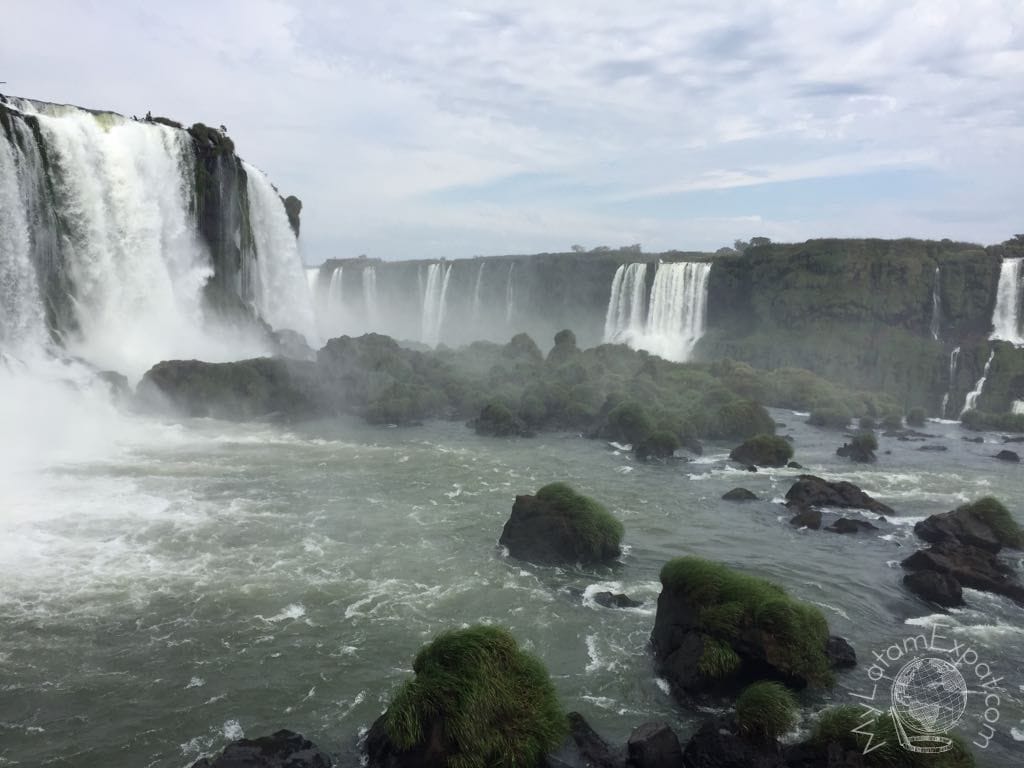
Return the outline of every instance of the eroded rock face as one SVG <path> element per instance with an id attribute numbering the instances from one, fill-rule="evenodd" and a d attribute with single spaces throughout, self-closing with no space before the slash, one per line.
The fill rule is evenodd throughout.
<path id="1" fill-rule="evenodd" d="M 288 730 L 280 730 L 270 736 L 261 737 L 256 739 L 241 739 L 230 744 L 215 759 L 203 758 L 194 764 L 192 768 L 330 768 L 333 764 L 329 755 L 299 734 Z"/>
<path id="2" fill-rule="evenodd" d="M 876 500 L 851 483 L 844 481 L 830 482 L 814 475 L 802 475 L 786 494 L 787 505 L 801 509 L 813 507 L 850 508 L 863 509 L 885 515 L 894 514 L 894 509 Z"/>

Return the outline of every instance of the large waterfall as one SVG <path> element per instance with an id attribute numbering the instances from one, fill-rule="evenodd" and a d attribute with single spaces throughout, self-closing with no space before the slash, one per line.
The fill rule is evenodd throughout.
<path id="1" fill-rule="evenodd" d="M 961 412 L 961 415 L 966 412 L 975 408 L 978 399 L 983 392 L 995 354 L 994 348 L 990 353 L 985 365 L 981 376 L 972 390 L 967 394 L 964 406 Z"/>
<path id="2" fill-rule="evenodd" d="M 992 339 L 1005 340 L 1017 345 L 1024 345 L 1024 312 L 1022 308 L 1024 293 L 1021 289 L 1021 283 L 1024 278 L 1024 258 L 1002 260 L 997 292 L 997 298 L 992 321 L 993 326 Z"/>
<path id="3" fill-rule="evenodd" d="M 243 168 L 248 187 L 236 197 L 249 205 L 246 232 L 234 231 L 238 276 L 216 275 L 216 264 L 200 227 L 199 207 L 209 205 L 214 193 L 196 186 L 204 172 L 193 135 L 179 128 L 67 107 L 7 98 L 0 107 L 0 267 L 0 345 L 21 357 L 54 339 L 68 351 L 97 367 L 116 370 L 136 379 L 157 360 L 184 357 L 223 360 L 265 351 L 264 341 L 251 327 L 214 325 L 205 288 L 217 280 L 231 287 L 239 300 L 272 326 L 297 330 L 315 342 L 310 296 L 283 204 L 264 175 L 250 165 Z"/>
<path id="4" fill-rule="evenodd" d="M 688 360 L 705 330 L 707 291 L 711 265 L 707 262 L 660 263 L 656 270 L 647 305 L 646 321 L 642 320 L 644 311 L 646 286 L 646 264 L 621 265 L 615 275 L 606 315 L 605 341 L 611 343 L 625 343 L 634 348 L 643 349 L 669 360 L 682 361 Z"/>
<path id="5" fill-rule="evenodd" d="M 436 346 L 440 340 L 442 327 L 444 320 L 447 294 L 452 272 L 452 265 L 436 264 L 429 264 L 427 279 L 423 295 L 421 329 L 421 341 L 431 346 Z"/>

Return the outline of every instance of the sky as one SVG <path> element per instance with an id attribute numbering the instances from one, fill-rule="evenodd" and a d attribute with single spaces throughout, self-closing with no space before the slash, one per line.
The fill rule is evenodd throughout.
<path id="1" fill-rule="evenodd" d="M 789 242 L 824 236 L 930 237 L 996 243 L 1024 230 L 1024 4 L 1018 0 L 718 0 L 714 2 L 590 0 L 421 2 L 326 0 L 177 0 L 171 3 L 77 0 L 3 0 L 0 91 L 20 96 L 227 127 L 240 155 L 265 171 L 282 192 L 302 198 L 302 255 L 307 264 L 362 254 L 387 259 L 460 257 L 640 243 L 645 251 L 713 250 L 756 235 Z"/>

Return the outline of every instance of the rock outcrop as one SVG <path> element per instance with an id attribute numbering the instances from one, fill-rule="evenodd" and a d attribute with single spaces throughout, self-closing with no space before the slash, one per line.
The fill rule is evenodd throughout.
<path id="1" fill-rule="evenodd" d="M 798 508 L 821 507 L 862 509 L 884 515 L 894 515 L 892 508 L 876 500 L 855 485 L 846 481 L 830 482 L 814 475 L 801 475 L 786 494 L 787 506 Z"/>
<path id="2" fill-rule="evenodd" d="M 288 730 L 280 730 L 272 735 L 255 739 L 241 739 L 231 743 L 215 758 L 204 758 L 195 763 L 191 768 L 330 768 L 333 764 L 329 755 L 299 734 Z"/>

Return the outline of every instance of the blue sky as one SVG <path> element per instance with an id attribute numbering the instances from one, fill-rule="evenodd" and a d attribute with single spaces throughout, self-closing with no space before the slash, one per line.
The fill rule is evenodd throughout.
<path id="1" fill-rule="evenodd" d="M 788 242 L 818 236 L 916 236 L 998 242 L 1024 229 L 1024 4 L 1016 0 L 891 0 L 738 0 L 623 3 L 589 0 L 436 3 L 243 0 L 161 3 L 40 0 L 5 9 L 0 77 L 9 93 L 141 115 L 148 110 L 184 121 L 227 125 L 241 155 L 266 171 L 281 190 L 304 199 L 302 249 L 307 263 L 364 253 L 385 258 L 448 257 L 642 243 L 645 250 L 710 249 L 759 234 Z"/>

